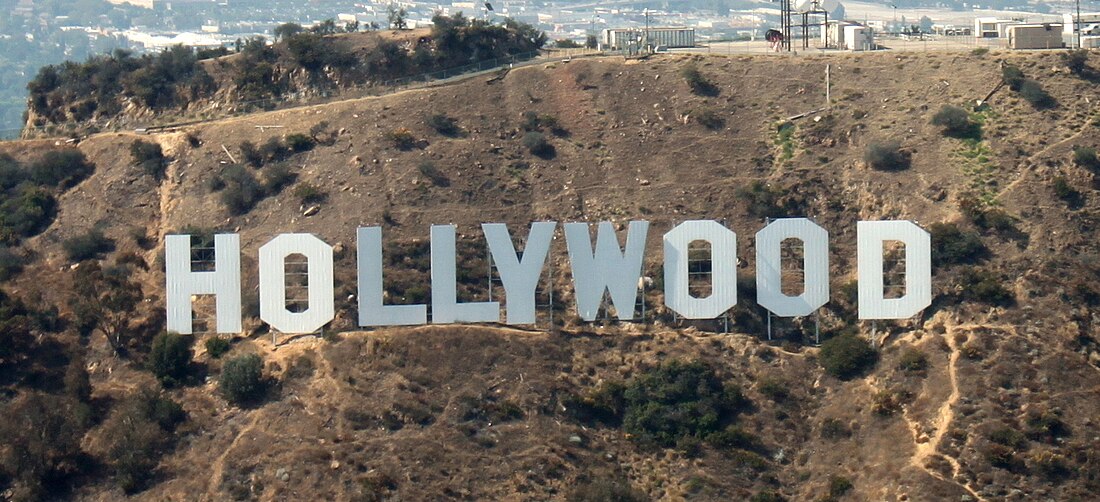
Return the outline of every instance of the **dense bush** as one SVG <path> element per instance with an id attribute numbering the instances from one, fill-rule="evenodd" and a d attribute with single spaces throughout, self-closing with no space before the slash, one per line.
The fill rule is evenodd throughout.
<path id="1" fill-rule="evenodd" d="M 946 223 L 939 222 L 931 224 L 929 230 L 931 237 L 933 263 L 937 266 L 945 266 L 957 264 L 974 263 L 987 257 L 989 251 L 977 233 L 964 231 L 954 223 Z"/>
<path id="2" fill-rule="evenodd" d="M 992 305 L 1008 306 L 1015 302 L 1015 295 L 1003 286 L 1003 280 L 991 272 L 982 269 L 968 268 L 959 276 L 958 283 L 961 298 L 986 303 Z"/>
<path id="3" fill-rule="evenodd" d="M 334 40 L 314 33 L 299 33 L 285 39 L 287 50 L 295 64 L 312 73 L 316 73 L 325 68 L 349 68 L 357 63 L 354 55 Z"/>
<path id="4" fill-rule="evenodd" d="M 457 123 L 457 120 L 444 114 L 434 114 L 426 120 L 427 125 L 433 129 L 439 134 L 452 137 L 457 136 L 461 133 L 461 130 Z"/>
<path id="5" fill-rule="evenodd" d="M 929 365 L 928 357 L 924 352 L 919 349 L 913 347 L 909 347 L 903 352 L 899 358 L 897 366 L 899 370 L 910 372 L 921 372 L 927 369 Z"/>
<path id="6" fill-rule="evenodd" d="M 0 282 L 5 281 L 19 274 L 23 269 L 25 258 L 7 246 L 0 244 Z"/>
<path id="7" fill-rule="evenodd" d="M 218 177 L 224 185 L 221 195 L 222 201 L 231 214 L 240 215 L 248 213 L 266 195 L 263 187 L 253 174 L 241 166 L 230 165 Z"/>
<path id="8" fill-rule="evenodd" d="M 623 423 L 625 431 L 635 440 L 643 444 L 665 447 L 678 446 L 685 442 L 705 440 L 723 430 L 747 403 L 738 386 L 721 381 L 711 366 L 701 362 L 689 362 L 671 361 L 638 376 L 627 385 L 624 391 L 624 406 Z"/>
<path id="9" fill-rule="evenodd" d="M 291 134 L 286 137 L 286 144 L 289 149 L 294 152 L 305 152 L 313 149 L 316 143 L 316 141 L 310 136 L 299 133 Z"/>
<path id="10" fill-rule="evenodd" d="M 115 244 L 114 240 L 108 237 L 99 228 L 94 228 L 83 234 L 72 237 L 63 241 L 62 246 L 66 253 L 66 255 L 70 261 L 77 262 L 97 258 L 115 249 Z"/>
<path id="11" fill-rule="evenodd" d="M 167 164 L 167 160 L 164 155 L 161 146 L 157 143 L 135 140 L 130 147 L 131 157 L 133 164 L 141 168 L 143 172 L 157 180 L 159 180 L 163 178 Z"/>
<path id="12" fill-rule="evenodd" d="M 143 389 L 127 397 L 115 407 L 103 425 L 103 434 L 106 439 L 105 460 L 112 470 L 117 484 L 127 493 L 133 493 L 143 488 L 151 479 L 160 456 L 169 450 L 174 441 L 171 433 L 177 425 L 186 419 L 186 414 L 176 402 L 152 389 Z"/>
<path id="13" fill-rule="evenodd" d="M 755 181 L 748 186 L 737 189 L 735 193 L 738 198 L 746 202 L 749 215 L 761 218 L 777 218 L 786 216 L 787 211 L 780 202 L 781 191 L 761 181 Z"/>
<path id="14" fill-rule="evenodd" d="M 36 235 L 46 229 L 56 216 L 57 204 L 56 199 L 48 190 L 28 184 L 24 184 L 15 189 L 0 202 L 0 229 L 5 233 L 1 236 L 5 242 L 14 243 L 18 241 L 18 237 L 28 237 Z"/>
<path id="15" fill-rule="evenodd" d="M 569 49 L 579 48 L 583 46 L 582 45 L 573 40 L 569 39 L 562 39 L 555 41 L 556 48 Z"/>
<path id="16" fill-rule="evenodd" d="M 681 73 L 686 82 L 693 93 L 704 96 L 717 96 L 719 93 L 719 88 L 707 79 L 694 64 L 689 64 L 683 69 Z"/>
<path id="17" fill-rule="evenodd" d="M 898 171 L 908 169 L 911 163 L 911 156 L 908 152 L 901 149 L 900 141 L 895 140 L 889 140 L 880 142 L 873 142 L 868 145 L 864 154 L 864 160 L 871 167 L 876 170 L 887 171 Z"/>
<path id="18" fill-rule="evenodd" d="M 214 337 L 207 338 L 204 343 L 205 348 L 210 357 L 214 359 L 218 359 L 228 352 L 231 348 L 230 343 L 227 339 L 219 336 L 212 336 Z"/>
<path id="19" fill-rule="evenodd" d="M 841 334 L 826 341 L 822 344 L 819 355 L 819 361 L 826 371 L 837 378 L 846 379 L 858 376 L 873 366 L 877 360 L 877 354 L 870 346 L 869 342 L 853 334 Z"/>
<path id="20" fill-rule="evenodd" d="M 74 149 L 64 149 L 60 150 L 51 150 L 47 152 L 30 166 L 30 177 L 38 184 L 65 189 L 74 186 L 88 176 L 92 174 L 95 168 L 93 164 L 89 163 L 81 151 Z"/>
<path id="21" fill-rule="evenodd" d="M 308 183 L 303 182 L 296 186 L 294 190 L 294 195 L 300 200 L 301 204 L 313 204 L 322 202 L 326 200 L 329 195 L 316 186 Z"/>
<path id="22" fill-rule="evenodd" d="M 297 179 L 297 173 L 292 170 L 290 165 L 286 163 L 278 163 L 264 169 L 263 174 L 264 179 L 263 186 L 263 195 L 273 195 L 278 193 L 291 184 Z"/>
<path id="23" fill-rule="evenodd" d="M 1100 170 L 1100 161 L 1094 148 L 1085 146 L 1075 146 L 1073 149 L 1073 158 L 1075 163 L 1079 166 L 1093 170 Z"/>
<path id="24" fill-rule="evenodd" d="M 262 396 L 266 389 L 266 384 L 262 372 L 262 360 L 257 354 L 248 354 L 231 359 L 224 364 L 219 382 L 219 388 L 223 396 L 228 400 L 236 404 L 246 404 L 257 401 Z"/>
<path id="25" fill-rule="evenodd" d="M 1014 65 L 1004 65 L 1002 68 L 1002 77 L 1004 82 L 1009 86 L 1011 90 L 1016 91 L 1020 89 L 1021 84 L 1025 77 L 1021 69 Z"/>
<path id="26" fill-rule="evenodd" d="M 1052 108 L 1057 104 L 1055 99 L 1043 89 L 1041 84 L 1037 81 L 1025 78 L 1019 84 L 1019 94 L 1034 107 L 1039 109 Z"/>
<path id="27" fill-rule="evenodd" d="M 934 115 L 931 121 L 932 124 L 942 127 L 944 135 L 957 138 L 963 138 L 980 139 L 981 135 L 978 124 L 970 120 L 969 113 L 962 108 L 950 105 L 943 105 L 939 111 Z"/>
<path id="28" fill-rule="evenodd" d="M 30 391 L 0 405 L 0 476 L 12 490 L 5 496 L 15 500 L 40 500 L 49 499 L 50 490 L 56 488 L 89 467 L 81 447 L 81 439 L 88 428 L 90 413 L 87 405 L 67 396 L 53 395 Z"/>
<path id="29" fill-rule="evenodd" d="M 182 382 L 188 375 L 192 357 L 192 351 L 188 340 L 176 333 L 170 332 L 162 332 L 153 339 L 149 356 L 149 365 L 150 369 L 162 384 L 168 387 L 174 386 Z"/>
<path id="30" fill-rule="evenodd" d="M 1078 209 L 1084 205 L 1084 197 L 1082 193 L 1074 188 L 1069 183 L 1065 177 L 1061 176 L 1056 176 L 1053 180 L 1052 187 L 1056 196 L 1067 204 L 1070 209 Z"/>
<path id="31" fill-rule="evenodd" d="M 555 151 L 554 145 L 550 144 L 543 133 L 536 131 L 528 131 L 523 137 L 521 141 L 524 147 L 528 149 L 533 154 L 539 157 L 545 158 L 549 158 L 553 156 Z"/>

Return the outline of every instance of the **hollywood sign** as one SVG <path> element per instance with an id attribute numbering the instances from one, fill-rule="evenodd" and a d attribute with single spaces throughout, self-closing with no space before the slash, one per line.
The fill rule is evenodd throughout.
<path id="1" fill-rule="evenodd" d="M 931 304 L 931 254 L 929 233 L 910 221 L 862 221 L 857 223 L 858 315 L 860 319 L 899 319 L 912 317 Z M 312 234 L 280 234 L 258 249 L 260 319 L 283 333 L 312 333 L 335 318 L 333 248 Z M 737 304 L 737 234 L 714 220 L 684 221 L 663 235 L 664 301 L 667 307 L 685 319 L 715 319 Z M 807 316 L 829 301 L 829 260 L 827 231 L 806 218 L 789 218 L 774 220 L 755 235 L 757 303 L 779 317 Z M 631 221 L 622 248 L 611 222 L 599 222 L 593 247 L 589 223 L 567 223 L 563 225 L 573 281 L 576 313 L 584 321 L 594 321 L 607 292 L 618 319 L 633 319 L 649 227 L 647 221 Z M 234 334 L 242 330 L 240 244 L 238 234 L 218 234 L 214 240 L 214 270 L 192 271 L 190 235 L 166 236 L 167 328 L 186 335 L 192 333 L 192 303 L 195 295 L 215 295 L 217 332 Z M 536 323 L 536 293 L 558 224 L 554 222 L 532 222 L 522 253 L 516 250 L 507 226 L 496 222 L 481 226 L 505 292 L 506 324 L 518 325 Z M 432 225 L 430 235 L 431 324 L 501 322 L 501 302 L 458 302 L 456 288 L 456 241 L 454 225 Z M 383 303 L 382 229 L 378 227 L 357 228 L 358 307 L 360 327 L 427 324 L 428 305 L 387 305 Z M 795 297 L 781 292 L 781 243 L 789 238 L 803 242 L 804 291 Z M 285 262 L 290 255 L 304 255 L 308 264 L 308 308 L 294 313 L 286 307 Z M 695 240 L 710 243 L 711 293 L 703 298 L 689 292 L 689 248 Z M 887 298 L 884 289 L 884 244 L 894 241 L 905 245 L 905 294 L 899 298 Z"/>

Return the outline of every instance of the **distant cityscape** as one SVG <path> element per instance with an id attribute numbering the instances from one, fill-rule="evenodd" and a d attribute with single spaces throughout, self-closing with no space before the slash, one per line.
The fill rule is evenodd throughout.
<path id="1" fill-rule="evenodd" d="M 509 18 L 531 24 L 547 32 L 551 41 L 567 40 L 583 44 L 593 35 L 604 45 L 610 43 L 605 31 L 669 27 L 690 28 L 694 44 L 762 39 L 764 31 L 781 26 L 781 3 L 708 0 L 649 2 L 622 0 L 595 2 L 583 0 L 551 2 L 508 0 L 435 2 L 319 0 L 308 2 L 278 0 L 88 0 L 73 2 L 58 0 L 0 0 L 0 7 L 11 14 L 0 18 L 0 105 L 0 130 L 8 138 L 22 125 L 27 83 L 42 66 L 123 49 L 139 53 L 156 52 L 177 44 L 203 48 L 226 47 L 232 49 L 246 39 L 262 36 L 271 39 L 276 25 L 291 22 L 309 26 L 331 19 L 342 29 L 366 30 L 390 28 L 391 12 L 402 11 L 407 28 L 428 27 L 436 12 L 451 15 L 460 12 L 469 17 L 494 22 Z M 953 35 L 991 36 L 976 19 L 993 22 L 994 36 L 1004 37 L 1009 24 L 1036 23 L 1067 23 L 1063 15 L 1075 12 L 1076 3 L 1032 2 L 1021 0 L 998 0 L 977 4 L 938 1 L 850 2 L 839 4 L 831 0 L 791 0 L 793 8 L 812 2 L 810 9 L 826 11 L 830 20 L 852 19 L 850 24 L 868 27 L 867 33 L 923 32 Z M 1086 0 L 1080 7 L 1089 12 L 1100 10 L 1100 5 Z M 838 27 L 836 37 L 843 38 L 844 31 Z M 1087 25 L 1092 18 L 1082 18 Z"/>

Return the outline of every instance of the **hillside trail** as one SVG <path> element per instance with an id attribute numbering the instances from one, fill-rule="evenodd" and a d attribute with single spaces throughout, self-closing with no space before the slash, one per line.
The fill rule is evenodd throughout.
<path id="1" fill-rule="evenodd" d="M 263 413 L 262 409 L 251 410 L 251 419 L 247 425 L 240 430 L 232 441 L 211 465 L 211 475 L 207 487 L 204 500 L 219 500 L 218 493 L 218 488 L 223 477 L 226 459 L 239 443 L 245 437 L 260 424 L 260 419 Z"/>
<path id="2" fill-rule="evenodd" d="M 1049 144 L 1041 150 L 1029 156 L 1023 164 L 1028 164 L 1033 163 L 1039 158 L 1054 149 L 1087 135 L 1092 135 L 1096 132 L 1088 125 L 1095 120 L 1100 119 L 1097 114 L 1087 114 L 1079 130 L 1075 133 L 1059 141 Z M 1007 194 L 1016 188 L 1028 178 L 1028 174 L 1025 169 L 1017 178 L 1007 185 L 996 195 L 996 199 L 999 201 Z"/>
<path id="3" fill-rule="evenodd" d="M 965 325 L 947 326 L 943 336 L 951 351 L 947 367 L 950 386 L 950 393 L 940 406 L 928 429 L 931 434 L 918 422 L 909 417 L 907 409 L 902 414 L 913 435 L 915 451 L 910 460 L 912 466 L 924 471 L 934 478 L 947 483 L 954 484 L 964 489 L 971 497 L 980 502 L 988 500 L 978 494 L 968 483 L 957 480 L 961 468 L 957 459 L 951 456 L 938 453 L 938 449 L 955 416 L 955 408 L 961 397 L 957 366 L 961 352 L 955 337 L 957 332 L 980 328 L 984 329 L 992 326 L 976 325 Z M 951 466 L 952 473 L 950 479 L 928 465 L 928 461 L 934 456 L 941 458 Z M 1004 326 L 1010 328 L 1014 331 L 1014 327 Z"/>

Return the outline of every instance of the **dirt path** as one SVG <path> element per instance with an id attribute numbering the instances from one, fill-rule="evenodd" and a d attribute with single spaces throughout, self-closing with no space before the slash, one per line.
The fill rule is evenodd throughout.
<path id="1" fill-rule="evenodd" d="M 251 412 L 252 414 L 251 419 L 247 425 L 239 431 L 234 439 L 221 455 L 212 463 L 211 476 L 208 482 L 204 500 L 219 500 L 218 493 L 218 488 L 224 473 L 225 463 L 226 459 L 244 437 L 249 433 L 256 428 L 262 414 L 263 409 L 258 409 Z"/>
<path id="2" fill-rule="evenodd" d="M 902 415 L 912 431 L 916 448 L 910 462 L 913 466 L 926 472 L 931 476 L 944 482 L 954 484 L 962 488 L 977 501 L 986 501 L 969 484 L 957 480 L 960 470 L 960 466 L 958 460 L 950 456 L 936 453 L 955 415 L 954 408 L 960 398 L 960 393 L 957 370 L 957 363 L 961 353 L 954 336 L 956 332 L 978 327 L 977 325 L 948 327 L 944 337 L 951 350 L 947 367 L 950 386 L 950 393 L 941 405 L 927 430 L 921 423 L 909 418 L 907 409 Z M 952 473 L 950 479 L 926 464 L 936 454 L 951 465 Z"/>

